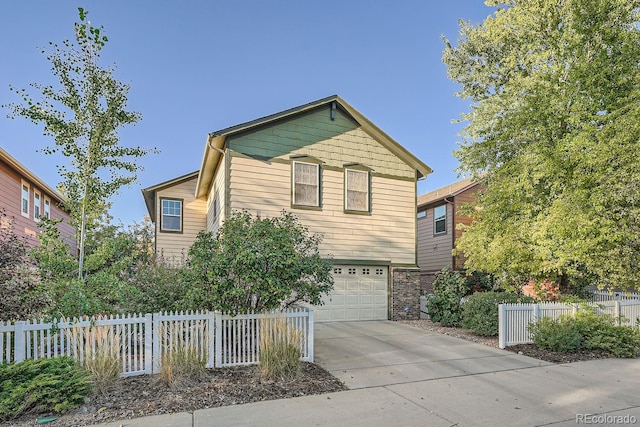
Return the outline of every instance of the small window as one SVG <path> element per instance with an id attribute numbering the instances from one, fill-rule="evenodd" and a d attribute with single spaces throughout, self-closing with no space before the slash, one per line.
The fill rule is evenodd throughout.
<path id="1" fill-rule="evenodd" d="M 345 211 L 369 212 L 369 175 L 368 171 L 345 169 Z"/>
<path id="2" fill-rule="evenodd" d="M 370 273 L 370 269 L 368 268 L 363 268 L 362 270 L 362 274 L 365 275 L 369 275 Z"/>
<path id="3" fill-rule="evenodd" d="M 34 191 L 34 220 L 39 221 L 41 214 L 41 197 L 40 193 Z"/>
<path id="4" fill-rule="evenodd" d="M 356 268 L 349 268 L 348 270 L 348 274 L 351 275 L 355 275 L 356 273 Z"/>
<path id="5" fill-rule="evenodd" d="M 425 211 L 421 211 L 417 213 L 417 217 L 418 219 L 425 218 L 426 218 L 427 214 L 427 212 Z"/>
<path id="6" fill-rule="evenodd" d="M 334 268 L 334 274 L 342 274 L 342 268 Z"/>
<path id="7" fill-rule="evenodd" d="M 446 205 L 442 205 L 434 208 L 434 229 L 436 234 L 446 233 Z"/>
<path id="8" fill-rule="evenodd" d="M 178 232 L 182 232 L 182 200 L 170 199 L 161 199 L 161 231 Z"/>
<path id="9" fill-rule="evenodd" d="M 23 181 L 22 183 L 21 192 L 21 212 L 22 216 L 29 217 L 29 195 L 30 189 L 28 184 Z"/>
<path id="10" fill-rule="evenodd" d="M 293 205 L 301 206 L 320 207 L 320 165 L 316 164 L 294 161 L 293 164 L 292 182 L 293 192 Z"/>
<path id="11" fill-rule="evenodd" d="M 44 216 L 46 219 L 50 219 L 51 217 L 51 206 L 50 201 L 49 199 L 45 197 L 44 202 Z"/>
<path id="12" fill-rule="evenodd" d="M 383 275 L 384 271 L 384 270 L 379 268 L 377 269 L 376 270 L 376 275 Z"/>

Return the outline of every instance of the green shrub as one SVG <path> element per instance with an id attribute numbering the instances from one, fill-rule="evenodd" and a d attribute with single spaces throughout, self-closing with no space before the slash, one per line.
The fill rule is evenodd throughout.
<path id="1" fill-rule="evenodd" d="M 92 384 L 89 374 L 72 358 L 64 356 L 54 358 L 30 360 L 15 364 L 0 364 L 0 420 L 6 420 L 30 413 L 56 412 L 61 413 L 76 407 L 83 402 L 85 398 L 91 394 Z"/>
<path id="2" fill-rule="evenodd" d="M 627 358 L 634 358 L 638 356 L 640 349 L 640 332 L 635 328 L 628 326 L 609 326 L 601 330 L 599 334 L 591 337 L 586 342 L 586 348 L 603 351 L 618 357 Z"/>
<path id="3" fill-rule="evenodd" d="M 461 298 L 468 294 L 469 288 L 465 279 L 460 273 L 453 271 L 450 268 L 446 267 L 436 274 L 433 284 L 434 288 L 434 295 L 427 300 L 427 309 L 431 320 L 440 323 L 444 326 L 459 326 L 462 319 L 462 313 Z"/>
<path id="4" fill-rule="evenodd" d="M 137 263 L 126 279 L 128 284 L 127 297 L 123 303 L 124 312 L 153 313 L 167 311 L 178 311 L 192 309 L 184 300 L 191 288 L 183 276 L 184 272 L 178 268 L 173 268 L 162 259 Z"/>
<path id="5" fill-rule="evenodd" d="M 533 298 L 519 295 L 507 292 L 479 292 L 470 295 L 462 305 L 463 309 L 461 326 L 465 328 L 473 330 L 474 334 L 485 336 L 497 336 L 499 332 L 498 313 L 498 305 L 505 303 L 529 303 L 534 302 Z"/>
<path id="6" fill-rule="evenodd" d="M 640 350 L 640 331 L 632 327 L 615 325 L 615 320 L 611 315 L 598 313 L 594 307 L 584 306 L 574 316 L 564 315 L 557 320 L 546 318 L 541 319 L 530 327 L 534 342 L 540 348 L 563 352 L 571 352 L 582 348 L 586 350 L 599 351 L 618 357 L 632 358 L 637 357 Z"/>
<path id="7" fill-rule="evenodd" d="M 530 330 L 534 344 L 542 349 L 565 353 L 574 352 L 582 348 L 584 343 L 583 337 L 578 330 L 575 319 L 569 316 L 564 316 L 557 320 L 545 317 L 530 325 Z"/>
<path id="8" fill-rule="evenodd" d="M 333 290 L 332 261 L 320 253 L 319 247 L 323 236 L 312 232 L 294 215 L 283 210 L 278 217 L 260 218 L 244 210 L 234 212 L 226 219 L 215 237 L 210 233 L 200 232 L 189 250 L 185 278 L 193 287 L 187 296 L 192 309 L 219 310 L 231 315 L 277 309 L 301 302 L 317 305 L 322 304 L 322 296 Z"/>

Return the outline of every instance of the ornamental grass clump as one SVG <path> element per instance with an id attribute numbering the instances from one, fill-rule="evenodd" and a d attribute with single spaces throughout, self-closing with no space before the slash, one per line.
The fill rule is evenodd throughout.
<path id="1" fill-rule="evenodd" d="M 187 333 L 183 330 L 179 332 L 175 326 L 166 326 L 160 327 L 160 335 L 162 337 L 162 349 L 161 364 L 159 372 L 159 381 L 166 386 L 170 388 L 175 388 L 185 383 L 201 380 L 205 376 L 207 371 L 206 366 L 207 361 L 206 354 L 202 349 L 209 348 L 205 339 L 202 347 L 195 346 L 193 341 L 188 338 L 194 334 L 202 337 L 206 337 L 206 328 L 202 323 L 194 326 L 198 331 L 193 330 Z"/>
<path id="2" fill-rule="evenodd" d="M 260 320 L 260 331 L 259 336 L 260 340 L 259 353 L 260 372 L 262 377 L 269 378 L 276 380 L 290 380 L 296 377 L 300 371 L 301 363 L 301 352 L 300 348 L 302 343 L 303 337 L 302 331 L 297 329 L 285 318 L 278 316 L 275 318 L 265 318 Z"/>
<path id="3" fill-rule="evenodd" d="M 67 335 L 72 347 L 72 352 L 92 378 L 96 393 L 105 393 L 112 388 L 122 373 L 122 361 L 120 354 L 123 345 L 122 338 L 122 331 L 111 326 L 103 325 L 91 325 L 82 327 L 78 326 L 68 330 Z"/>

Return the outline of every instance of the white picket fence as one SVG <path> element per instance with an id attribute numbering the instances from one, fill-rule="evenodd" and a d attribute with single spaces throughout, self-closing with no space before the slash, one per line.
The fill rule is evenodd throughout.
<path id="1" fill-rule="evenodd" d="M 536 304 L 499 304 L 499 348 L 515 345 L 533 343 L 529 329 L 529 325 L 541 318 L 546 317 L 557 319 L 564 314 L 575 314 L 580 308 L 580 304 L 556 303 L 540 303 Z M 611 300 L 588 304 L 595 307 L 599 313 L 612 315 L 619 325 L 626 325 L 635 326 L 640 325 L 640 300 L 630 299 L 628 300 Z"/>
<path id="2" fill-rule="evenodd" d="M 613 301 L 617 300 L 622 301 L 640 301 L 640 294 L 636 293 L 626 293 L 618 291 L 611 292 L 603 290 L 592 290 L 592 301 L 595 302 Z"/>
<path id="3" fill-rule="evenodd" d="M 68 355 L 82 361 L 90 347 L 95 350 L 100 343 L 108 345 L 117 353 L 122 363 L 122 376 L 128 376 L 158 373 L 161 367 L 163 356 L 182 349 L 196 352 L 197 356 L 206 362 L 207 368 L 257 364 L 259 360 L 259 340 L 261 327 L 273 327 L 274 322 L 265 322 L 260 319 L 286 318 L 288 326 L 300 332 L 303 338 L 300 347 L 302 361 L 313 362 L 314 312 L 304 306 L 285 311 L 231 316 L 215 312 L 163 313 L 96 317 L 88 319 L 64 319 L 51 321 L 33 320 L 10 322 L 0 322 L 0 362 L 20 362 L 25 360 Z"/>

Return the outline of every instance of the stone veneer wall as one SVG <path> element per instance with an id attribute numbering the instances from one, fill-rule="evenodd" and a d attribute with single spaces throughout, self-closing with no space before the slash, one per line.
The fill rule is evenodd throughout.
<path id="1" fill-rule="evenodd" d="M 391 320 L 416 320 L 420 319 L 420 268 L 391 268 L 392 280 L 391 311 Z"/>

